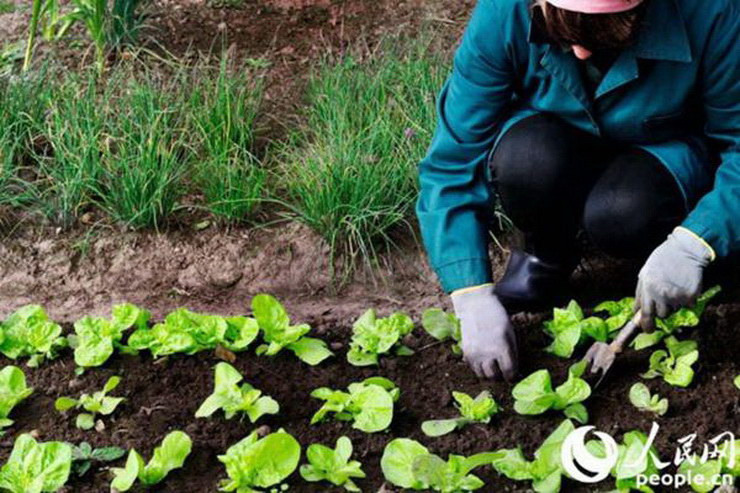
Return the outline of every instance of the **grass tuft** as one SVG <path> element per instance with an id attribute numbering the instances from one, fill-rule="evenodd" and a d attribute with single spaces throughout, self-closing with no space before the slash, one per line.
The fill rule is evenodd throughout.
<path id="1" fill-rule="evenodd" d="M 417 193 L 416 168 L 431 138 L 435 122 L 435 98 L 450 65 L 430 49 L 426 38 L 401 42 L 394 40 L 384 43 L 378 51 L 361 58 L 349 54 L 338 60 L 325 60 L 309 81 L 305 127 L 295 130 L 288 144 L 283 148 L 281 177 L 293 217 L 309 226 L 326 240 L 334 253 L 348 254 L 351 259 L 359 257 L 367 261 L 375 259 L 379 249 L 393 244 L 393 231 L 404 226 L 411 232 L 409 219 Z"/>

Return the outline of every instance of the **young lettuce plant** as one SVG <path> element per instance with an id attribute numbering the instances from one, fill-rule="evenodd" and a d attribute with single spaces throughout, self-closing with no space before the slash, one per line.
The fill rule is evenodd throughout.
<path id="1" fill-rule="evenodd" d="M 562 358 L 570 358 L 578 346 L 589 339 L 605 342 L 609 334 L 608 326 L 602 318 L 594 316 L 585 318 L 580 305 L 574 299 L 564 308 L 554 308 L 553 313 L 553 319 L 544 323 L 545 330 L 553 339 L 552 343 L 544 350 Z"/>
<path id="2" fill-rule="evenodd" d="M 192 449 L 192 441 L 188 435 L 180 431 L 173 431 L 166 436 L 161 445 L 154 450 L 151 460 L 145 464 L 144 459 L 136 450 L 131 450 L 124 468 L 112 468 L 114 477 L 110 487 L 120 492 L 129 491 L 137 480 L 145 487 L 156 485 L 163 481 L 170 472 L 183 466 Z"/>
<path id="3" fill-rule="evenodd" d="M 379 355 L 388 354 L 395 348 L 395 354 L 399 356 L 407 356 L 413 354 L 412 350 L 399 342 L 402 338 L 411 333 L 414 327 L 413 321 L 406 315 L 402 313 L 395 313 L 385 318 L 378 318 L 374 309 L 368 309 L 353 325 L 353 332 L 349 350 L 347 354 L 347 361 L 354 366 L 367 366 L 378 365 Z"/>
<path id="4" fill-rule="evenodd" d="M 664 415 L 668 409 L 669 403 L 667 398 L 662 398 L 657 394 L 651 396 L 649 388 L 645 384 L 638 382 L 631 387 L 629 393 L 629 400 L 636 408 L 642 411 L 653 413 L 660 416 Z"/>
<path id="5" fill-rule="evenodd" d="M 424 311 L 422 315 L 422 326 L 431 336 L 440 341 L 452 340 L 454 343 L 451 348 L 454 354 L 461 355 L 462 351 L 460 347 L 461 337 L 461 329 L 460 322 L 457 318 L 454 313 L 448 313 L 441 309 L 437 308 L 431 308 Z"/>
<path id="6" fill-rule="evenodd" d="M 646 485 L 638 485 L 638 476 L 650 477 L 660 472 L 656 462 L 659 458 L 655 447 L 651 446 L 645 454 L 645 450 L 648 445 L 648 437 L 640 431 L 631 431 L 624 434 L 622 443 L 617 446 L 617 459 L 616 463 L 610 472 L 612 476 L 616 481 L 616 493 L 628 493 L 632 491 L 640 491 L 644 493 L 653 493 L 653 489 Z M 606 449 L 602 441 L 592 440 L 586 444 L 588 451 L 596 457 L 606 458 Z"/>
<path id="7" fill-rule="evenodd" d="M 72 465 L 72 450 L 69 444 L 57 442 L 38 443 L 30 434 L 22 434 L 16 440 L 8 461 L 0 469 L 0 490 L 12 493 L 30 493 L 55 492 L 63 488 L 69 478 Z"/>
<path id="8" fill-rule="evenodd" d="M 735 377 L 734 381 L 734 385 L 739 389 L 740 389 L 740 375 L 739 375 Z"/>
<path id="9" fill-rule="evenodd" d="M 311 393 L 311 397 L 326 401 L 322 407 L 314 414 L 311 420 L 311 425 L 320 422 L 330 413 L 334 413 L 336 419 L 343 421 L 353 421 L 352 427 L 368 433 L 378 432 L 388 428 L 392 421 L 394 409 L 394 402 L 398 400 L 400 392 L 393 382 L 381 377 L 373 377 L 358 383 L 353 383 L 348 386 L 348 392 L 339 391 L 326 388 L 318 388 Z"/>
<path id="10" fill-rule="evenodd" d="M 284 348 L 293 351 L 298 358 L 312 366 L 317 365 L 333 355 L 322 340 L 305 336 L 312 328 L 307 324 L 291 325 L 289 316 L 283 306 L 272 296 L 265 294 L 259 294 L 252 299 L 252 308 L 258 327 L 262 330 L 265 343 L 258 347 L 256 353 L 260 355 L 274 356 Z"/>
<path id="11" fill-rule="evenodd" d="M 474 398 L 462 392 L 453 392 L 452 395 L 456 402 L 456 406 L 460 413 L 459 417 L 450 419 L 432 420 L 423 422 L 421 427 L 423 432 L 428 436 L 437 437 L 444 435 L 473 423 L 482 423 L 486 424 L 490 422 L 492 416 L 500 411 L 500 408 L 488 391 L 482 391 Z"/>
<path id="12" fill-rule="evenodd" d="M 714 458 L 702 460 L 701 456 L 695 455 L 685 460 L 680 464 L 678 472 L 689 479 L 689 484 L 694 491 L 700 493 L 708 493 L 712 491 L 720 491 L 720 489 L 714 490 L 718 485 L 714 483 L 724 475 L 734 476 L 735 478 L 740 477 L 740 439 L 731 440 L 729 439 L 717 445 L 717 449 L 718 455 Z"/>
<path id="13" fill-rule="evenodd" d="M 588 421 L 588 411 L 582 403 L 591 396 L 591 389 L 588 383 L 581 378 L 586 368 L 586 362 L 579 362 L 569 368 L 567 381 L 553 390 L 550 373 L 545 369 L 540 370 L 530 375 L 518 383 L 513 389 L 512 394 L 515 399 L 515 411 L 520 414 L 527 415 L 539 415 L 550 409 L 563 411 L 566 416 L 583 424 Z"/>
<path id="14" fill-rule="evenodd" d="M 278 414 L 280 405 L 271 397 L 263 396 L 261 391 L 256 389 L 246 382 L 240 386 L 238 384 L 243 380 L 243 376 L 230 364 L 221 362 L 215 366 L 215 385 L 214 392 L 205 400 L 196 413 L 196 418 L 206 418 L 211 416 L 220 409 L 224 411 L 226 419 L 230 419 L 238 413 L 242 413 L 247 416 L 252 423 L 256 422 L 260 417 L 266 414 Z"/>
<path id="15" fill-rule="evenodd" d="M 5 366 L 0 373 L 0 434 L 2 434 L 2 429 L 12 425 L 14 421 L 8 418 L 14 407 L 33 393 L 33 388 L 27 387 L 25 375 L 22 370 L 14 366 Z"/>
<path id="16" fill-rule="evenodd" d="M 665 319 L 656 319 L 656 329 L 652 332 L 639 334 L 632 343 L 632 347 L 639 350 L 654 346 L 681 328 L 688 327 L 694 327 L 698 325 L 709 301 L 721 291 L 721 286 L 716 286 L 711 288 L 699 296 L 694 306 L 686 308 L 682 308 L 675 312 Z"/>
<path id="17" fill-rule="evenodd" d="M 151 315 L 148 311 L 127 303 L 113 306 L 110 320 L 102 317 L 93 317 L 87 316 L 79 320 L 74 324 L 75 334 L 68 337 L 69 343 L 74 349 L 75 363 L 82 368 L 98 367 L 104 364 L 113 354 L 116 349 L 123 350 L 124 346 L 121 342 L 125 332 L 132 327 L 139 329 L 145 329 Z"/>
<path id="18" fill-rule="evenodd" d="M 548 437 L 534 453 L 534 460 L 528 461 L 520 448 L 512 449 L 503 449 L 496 452 L 499 456 L 491 462 L 496 471 L 510 479 L 517 481 L 532 481 L 532 489 L 538 493 L 556 493 L 560 491 L 562 478 L 564 473 L 561 461 L 561 451 L 562 445 L 567 436 L 576 429 L 571 420 L 564 420 Z"/>
<path id="19" fill-rule="evenodd" d="M 336 486 L 344 487 L 347 492 L 361 492 L 360 488 L 353 482 L 352 478 L 365 478 L 366 476 L 361 467 L 361 463 L 355 460 L 350 460 L 353 450 L 352 442 L 347 436 L 342 436 L 337 440 L 335 450 L 321 444 L 313 444 L 308 447 L 306 457 L 309 463 L 301 466 L 300 473 L 304 480 L 310 482 L 327 481 Z"/>
<path id="20" fill-rule="evenodd" d="M 90 469 L 94 463 L 107 463 L 115 461 L 124 456 L 126 451 L 119 447 L 108 447 L 94 448 L 87 442 L 82 442 L 78 446 L 72 445 L 73 471 L 78 477 L 84 476 Z"/>
<path id="21" fill-rule="evenodd" d="M 184 308 L 180 308 L 167 315 L 163 323 L 155 324 L 151 329 L 144 327 L 137 330 L 130 336 L 127 343 L 134 350 L 149 350 L 155 358 L 175 354 L 184 354 L 191 355 L 203 351 L 216 349 L 220 346 L 235 352 L 244 351 L 254 340 L 258 334 L 258 328 L 257 323 L 254 319 L 240 316 L 234 317 L 224 317 L 216 315 L 195 313 Z"/>
<path id="22" fill-rule="evenodd" d="M 692 340 L 678 341 L 674 336 L 669 336 L 664 340 L 668 351 L 662 350 L 655 351 L 651 356 L 649 370 L 641 376 L 649 379 L 661 377 L 668 383 L 674 386 L 683 387 L 688 387 L 693 380 L 694 372 L 692 365 L 698 360 L 699 354 L 696 342 Z"/>
<path id="23" fill-rule="evenodd" d="M 401 488 L 416 490 L 430 490 L 446 493 L 456 493 L 477 490 L 484 486 L 484 482 L 471 473 L 477 467 L 489 464 L 501 458 L 503 454 L 496 452 L 477 454 L 469 457 L 450 455 L 447 462 L 436 455 L 430 453 L 426 447 L 416 441 L 405 438 L 397 438 L 388 443 L 381 459 L 381 468 L 387 481 Z"/>
<path id="24" fill-rule="evenodd" d="M 67 346 L 66 339 L 61 336 L 62 332 L 61 326 L 51 321 L 42 307 L 38 305 L 27 305 L 12 313 L 0 326 L 0 353 L 13 360 L 24 357 L 29 357 L 28 367 L 37 367 L 46 359 L 54 359 L 57 355 L 59 350 Z"/>
<path id="25" fill-rule="evenodd" d="M 95 420 L 98 415 L 106 416 L 112 414 L 121 402 L 126 399 L 119 397 L 111 397 L 106 394 L 113 391 L 120 383 L 120 377 L 114 376 L 109 379 L 104 386 L 103 389 L 92 394 L 82 394 L 79 399 L 75 399 L 68 397 L 61 397 L 56 400 L 55 407 L 59 412 L 65 412 L 73 408 L 86 410 L 76 417 L 76 427 L 85 430 L 89 430 L 95 427 Z"/>
<path id="26" fill-rule="evenodd" d="M 256 431 L 228 449 L 226 454 L 217 457 L 225 466 L 229 479 L 223 480 L 219 491 L 245 493 L 258 493 L 263 488 L 270 488 L 280 483 L 291 475 L 296 469 L 300 460 L 301 450 L 300 445 L 294 437 L 281 429 L 277 432 L 270 434 L 260 439 Z"/>

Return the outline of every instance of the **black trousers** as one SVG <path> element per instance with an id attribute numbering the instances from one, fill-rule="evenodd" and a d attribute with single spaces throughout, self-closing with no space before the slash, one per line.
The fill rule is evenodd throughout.
<path id="1" fill-rule="evenodd" d="M 525 234 L 527 252 L 554 263 L 568 263 L 577 261 L 576 236 L 582 228 L 590 240 L 598 248 L 613 256 L 629 258 L 645 256 L 665 239 L 672 229 L 680 223 L 687 213 L 683 197 L 673 176 L 655 157 L 643 150 L 609 142 L 571 126 L 552 114 L 541 114 L 524 119 L 514 126 L 503 136 L 489 161 L 495 188 L 505 211 L 516 227 Z"/>

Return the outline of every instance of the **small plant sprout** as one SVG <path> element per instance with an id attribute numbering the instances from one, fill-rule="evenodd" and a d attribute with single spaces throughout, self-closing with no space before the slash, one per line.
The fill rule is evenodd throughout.
<path id="1" fill-rule="evenodd" d="M 57 355 L 58 351 L 67 345 L 65 338 L 61 336 L 62 332 L 61 326 L 51 321 L 42 307 L 38 305 L 27 305 L 12 313 L 0 326 L 0 353 L 13 360 L 24 357 L 29 357 L 27 365 L 31 367 L 37 367 L 46 359 L 54 359 Z"/>
<path id="2" fill-rule="evenodd" d="M 296 469 L 300 460 L 301 448 L 297 440 L 280 428 L 278 432 L 270 434 L 260 439 L 256 431 L 228 449 L 225 455 L 221 455 L 218 459 L 225 465 L 229 479 L 224 480 L 219 491 L 245 493 L 254 493 L 263 488 L 270 488 L 280 483 L 291 475 Z"/>
<path id="3" fill-rule="evenodd" d="M 0 469 L 0 490 L 12 493 L 25 493 L 56 492 L 63 488 L 69 478 L 72 465 L 72 449 L 69 444 L 58 442 L 39 443 L 29 434 L 22 434 L 16 439 L 10 456 L 5 464 Z"/>
<path id="4" fill-rule="evenodd" d="M 562 358 L 570 358 L 577 347 L 590 338 L 594 340 L 604 342 L 608 339 L 609 331 L 606 322 L 601 318 L 594 316 L 585 318 L 581 306 L 573 299 L 565 308 L 554 308 L 553 313 L 553 319 L 544 323 L 545 330 L 553 339 L 552 343 L 547 347 L 546 351 Z"/>
<path id="5" fill-rule="evenodd" d="M 192 441 L 188 435 L 180 431 L 173 431 L 166 436 L 159 447 L 155 448 L 151 460 L 145 464 L 144 459 L 136 450 L 131 450 L 124 468 L 112 468 L 114 479 L 111 484 L 111 488 L 121 492 L 129 491 L 137 480 L 145 487 L 156 485 L 165 479 L 170 472 L 183 466 L 192 449 Z"/>
<path id="6" fill-rule="evenodd" d="M 219 410 L 224 410 L 226 419 L 230 419 L 238 413 L 244 413 L 252 423 L 256 422 L 260 417 L 266 414 L 278 414 L 280 405 L 271 397 L 263 396 L 261 391 L 256 389 L 247 383 L 239 384 L 243 379 L 242 375 L 232 366 L 227 363 L 218 363 L 215 369 L 215 386 L 214 391 L 203 403 L 197 411 L 195 417 L 200 418 L 209 417 Z"/>
<path id="7" fill-rule="evenodd" d="M 94 448 L 87 442 L 82 442 L 78 446 L 72 445 L 73 471 L 78 477 L 84 476 L 90 469 L 93 463 L 107 463 L 115 461 L 122 457 L 126 454 L 126 450 L 119 447 L 108 447 Z"/>
<path id="8" fill-rule="evenodd" d="M 312 328 L 307 324 L 291 325 L 289 317 L 284 307 L 272 296 L 265 294 L 259 294 L 252 299 L 252 309 L 259 328 L 262 330 L 265 343 L 257 348 L 257 355 L 273 356 L 285 348 L 293 351 L 298 358 L 312 366 L 317 365 L 333 355 L 322 340 L 305 336 Z"/>
<path id="9" fill-rule="evenodd" d="M 667 398 L 662 398 L 657 394 L 651 396 L 649 389 L 645 384 L 638 382 L 631 387 L 629 393 L 629 401 L 638 409 L 645 412 L 650 412 L 662 416 L 667 412 L 669 403 Z"/>
<path id="10" fill-rule="evenodd" d="M 89 430 L 95 427 L 95 418 L 99 415 L 107 416 L 113 413 L 121 402 L 126 399 L 119 397 L 110 397 L 107 394 L 113 391 L 120 383 L 120 377 L 114 376 L 109 379 L 102 390 L 91 394 L 82 394 L 78 400 L 68 397 L 61 397 L 56 400 L 55 407 L 59 412 L 65 412 L 73 408 L 86 410 L 76 417 L 76 426 L 83 430 Z"/>
<path id="11" fill-rule="evenodd" d="M 378 365 L 379 355 L 388 354 L 395 348 L 395 354 L 399 356 L 407 356 L 413 354 L 413 350 L 399 343 L 401 339 L 412 332 L 414 328 L 413 321 L 404 313 L 395 313 L 385 318 L 378 318 L 374 309 L 368 309 L 353 325 L 353 332 L 349 350 L 347 354 L 347 361 L 354 366 L 367 366 Z"/>
<path id="12" fill-rule="evenodd" d="M 353 450 L 352 443 L 348 437 L 342 436 L 337 440 L 335 450 L 321 444 L 313 444 L 308 447 L 306 457 L 309 463 L 301 466 L 300 473 L 304 480 L 311 482 L 316 482 L 324 480 L 351 492 L 362 492 L 353 481 L 352 478 L 365 478 L 366 476 L 361 467 L 361 463 L 355 460 L 350 460 Z"/>
<path id="13" fill-rule="evenodd" d="M 254 340 L 258 334 L 257 322 L 253 319 L 245 317 L 224 317 L 216 315 L 195 313 L 183 308 L 179 308 L 166 316 L 164 322 L 154 325 L 151 329 L 144 327 L 139 329 L 130 336 L 127 343 L 133 350 L 149 350 L 155 358 L 175 354 L 186 354 L 190 355 L 207 350 L 215 350 L 220 346 L 235 352 L 244 351 Z"/>
<path id="14" fill-rule="evenodd" d="M 654 346 L 680 329 L 686 327 L 694 327 L 698 325 L 709 301 L 721 291 L 721 286 L 714 286 L 702 294 L 697 300 L 694 307 L 682 308 L 672 314 L 668 318 L 662 319 L 656 319 L 656 329 L 652 332 L 639 334 L 632 343 L 632 347 L 639 350 Z"/>
<path id="15" fill-rule="evenodd" d="M 426 421 L 422 423 L 422 431 L 428 436 L 435 437 L 442 436 L 472 423 L 482 423 L 486 424 L 490 422 L 492 416 L 500 411 L 500 408 L 488 391 L 483 391 L 474 398 L 462 392 L 453 392 L 452 394 L 461 416 L 457 418 Z"/>
<path id="16" fill-rule="evenodd" d="M 381 377 L 372 377 L 361 382 L 349 384 L 348 393 L 327 388 L 318 388 L 311 393 L 311 397 L 326 401 L 322 407 L 315 413 L 311 420 L 311 425 L 320 422 L 330 413 L 334 413 L 336 419 L 343 421 L 353 421 L 352 427 L 368 433 L 378 432 L 388 428 L 392 421 L 394 409 L 394 402 L 398 400 L 400 392 L 393 382 Z"/>
<path id="17" fill-rule="evenodd" d="M 590 397 L 591 389 L 588 383 L 581 378 L 586 368 L 586 363 L 582 361 L 571 366 L 568 372 L 568 380 L 553 390 L 549 372 L 544 369 L 531 374 L 516 385 L 512 392 L 515 402 L 514 408 L 517 413 L 525 415 L 539 415 L 550 409 L 563 411 L 566 416 L 583 424 L 588 421 L 588 413 L 582 402 Z"/>
<path id="18" fill-rule="evenodd" d="M 692 340 L 678 341 L 674 336 L 670 336 L 665 339 L 667 350 L 660 350 L 656 351 L 651 355 L 650 360 L 649 370 L 641 376 L 649 379 L 661 377 L 668 383 L 674 386 L 683 387 L 688 387 L 693 380 L 694 372 L 692 365 L 698 360 L 699 354 L 696 342 Z"/>
<path id="19" fill-rule="evenodd" d="M 461 335 L 461 331 L 460 322 L 457 318 L 454 313 L 448 313 L 441 309 L 437 308 L 431 308 L 424 311 L 422 315 L 422 326 L 431 336 L 440 341 L 453 340 L 452 352 L 457 355 L 461 355 L 462 351 L 460 347 Z"/>
<path id="20" fill-rule="evenodd" d="M 14 421 L 8 418 L 14 407 L 33 393 L 33 388 L 27 387 L 25 375 L 22 370 L 14 366 L 5 366 L 0 373 L 0 430 L 12 425 Z"/>
<path id="21" fill-rule="evenodd" d="M 735 377 L 734 381 L 734 385 L 739 389 L 740 389 L 740 375 L 739 375 Z"/>
<path id="22" fill-rule="evenodd" d="M 110 320 L 102 317 L 91 317 L 87 316 L 79 320 L 74 324 L 75 334 L 68 337 L 69 343 L 74 349 L 75 357 L 75 363 L 82 368 L 98 367 L 104 364 L 113 354 L 115 350 L 124 348 L 121 342 L 125 332 L 128 328 L 145 329 L 149 320 L 150 313 L 131 304 L 119 304 L 112 307 L 112 315 Z"/>
<path id="23" fill-rule="evenodd" d="M 470 474 L 477 467 L 489 464 L 503 457 L 502 453 L 495 452 L 478 454 L 468 457 L 452 455 L 445 461 L 437 455 L 431 454 L 425 446 L 413 440 L 405 438 L 397 438 L 388 443 L 381 459 L 381 468 L 387 481 L 401 488 L 417 490 L 431 490 L 446 493 L 454 493 L 477 490 L 484 486 L 484 482 L 474 475 Z"/>
<path id="24" fill-rule="evenodd" d="M 570 420 L 565 420 L 551 433 L 534 453 L 534 460 L 528 461 L 520 448 L 512 449 L 502 449 L 495 453 L 501 455 L 491 462 L 496 471 L 510 479 L 517 481 L 532 481 L 532 489 L 538 493 L 556 493 L 560 491 L 562 477 L 564 473 L 561 462 L 561 451 L 562 445 L 568 435 L 574 431 L 575 427 Z"/>

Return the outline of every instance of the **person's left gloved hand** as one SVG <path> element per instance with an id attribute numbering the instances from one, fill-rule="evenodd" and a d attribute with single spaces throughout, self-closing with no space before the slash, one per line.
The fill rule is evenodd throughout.
<path id="1" fill-rule="evenodd" d="M 673 311 L 682 307 L 692 305 L 701 292 L 703 271 L 707 264 L 715 258 L 715 254 L 709 245 L 692 232 L 682 227 L 677 227 L 668 237 L 666 241 L 656 248 L 646 261 L 639 274 L 635 302 L 635 310 L 642 310 L 639 324 L 643 329 L 652 330 L 655 325 L 655 317 L 665 318 Z"/>

